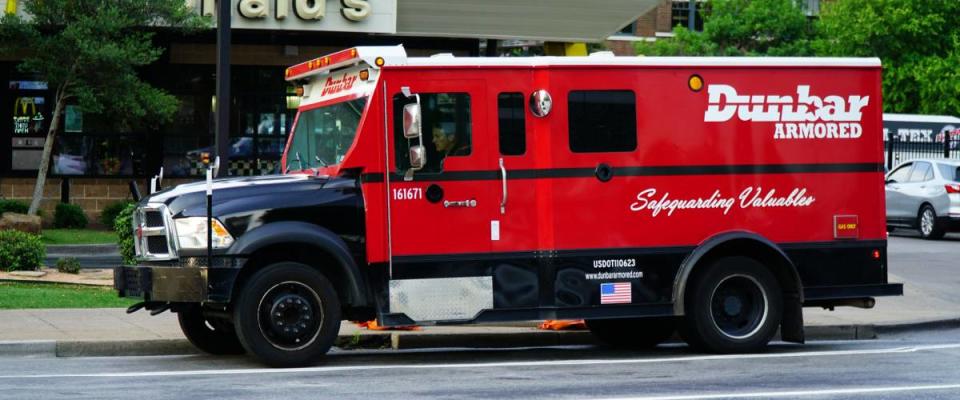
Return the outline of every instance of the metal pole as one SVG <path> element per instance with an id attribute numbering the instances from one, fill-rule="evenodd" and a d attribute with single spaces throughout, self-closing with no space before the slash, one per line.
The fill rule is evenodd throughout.
<path id="1" fill-rule="evenodd" d="M 231 38 L 231 0 L 219 0 L 218 4 L 217 17 L 217 72 L 216 95 L 216 114 L 215 153 L 211 160 L 220 157 L 225 170 L 229 172 L 229 140 L 231 92 L 230 87 L 231 78 L 230 73 L 230 64 L 231 54 L 230 50 Z"/>
<path id="2" fill-rule="evenodd" d="M 896 133 L 891 130 L 890 135 L 887 141 L 887 169 L 892 171 L 894 159 L 893 161 L 895 143 L 898 137 Z"/>
<path id="3" fill-rule="evenodd" d="M 688 29 L 691 31 L 695 31 L 695 27 L 696 5 L 696 0 L 689 0 L 688 21 Z"/>

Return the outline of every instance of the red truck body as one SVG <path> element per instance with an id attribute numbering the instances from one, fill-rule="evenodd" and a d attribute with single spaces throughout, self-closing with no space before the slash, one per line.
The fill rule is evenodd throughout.
<path id="1" fill-rule="evenodd" d="M 606 319 L 690 314 L 693 280 L 724 257 L 747 257 L 767 267 L 779 282 L 786 339 L 802 340 L 800 306 L 871 305 L 873 296 L 902 294 L 902 286 L 888 283 L 883 182 L 881 67 L 877 59 L 576 57 L 492 58 L 407 58 L 401 48 L 355 48 L 289 68 L 288 80 L 304 85 L 305 97 L 283 163 L 284 173 L 358 177 L 363 198 L 366 278 L 377 298 L 377 315 L 385 325 L 417 323 L 564 318 Z M 304 112 L 364 98 L 354 140 L 337 162 L 315 165 L 290 163 Z M 403 105 L 420 103 L 424 125 L 432 114 L 434 130 L 454 131 L 465 151 L 443 154 L 426 124 L 414 139 L 403 136 Z M 431 170 L 410 171 L 409 148 L 423 145 L 427 164 L 443 159 Z M 481 288 L 451 292 L 477 282 Z"/>

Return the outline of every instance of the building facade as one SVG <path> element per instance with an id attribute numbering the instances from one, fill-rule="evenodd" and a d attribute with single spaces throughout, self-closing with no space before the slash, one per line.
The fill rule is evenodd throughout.
<path id="1" fill-rule="evenodd" d="M 568 42 L 603 40 L 625 24 L 654 8 L 660 0 L 614 0 L 589 8 L 574 0 L 516 2 L 505 0 L 478 2 L 466 0 L 326 0 L 309 4 L 291 0 L 233 0 L 229 150 L 230 162 L 226 172 L 232 175 L 257 175 L 274 173 L 290 133 L 298 102 L 294 89 L 283 80 L 285 67 L 356 45 L 404 45 L 410 55 L 449 53 L 460 56 L 479 55 L 487 40 L 514 39 Z M 165 186 L 201 178 L 204 158 L 213 152 L 216 103 L 216 37 L 213 29 L 190 36 L 159 30 L 154 42 L 165 50 L 159 61 L 141 70 L 141 79 L 174 95 L 181 103 L 171 122 L 155 126 L 115 126 L 111 115 L 86 115 L 75 104 L 67 105 L 53 150 L 50 172 L 41 206 L 48 220 L 57 202 L 80 204 L 93 218 L 107 205 L 129 198 L 128 182 L 135 179 L 145 191 L 145 182 L 163 169 Z M 17 69 L 20 55 L 2 54 L 0 62 L 0 114 L 0 140 L 0 197 L 30 201 L 53 106 L 53 93 L 42 78 Z M 212 1 L 186 0 L 195 12 L 213 17 L 216 10 Z M 0 0 L 0 11 L 23 13 L 14 0 Z"/>

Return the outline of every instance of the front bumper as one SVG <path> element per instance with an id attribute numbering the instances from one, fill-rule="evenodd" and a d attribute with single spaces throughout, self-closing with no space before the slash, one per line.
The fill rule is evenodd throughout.
<path id="1" fill-rule="evenodd" d="M 119 266 L 114 269 L 114 286 L 120 297 L 127 297 L 140 298 L 146 301 L 177 302 L 202 302 L 208 300 L 208 268 L 191 268 L 139 265 L 141 266 Z"/>
<path id="2" fill-rule="evenodd" d="M 148 264 L 132 266 L 119 266 L 114 268 L 114 286 L 120 297 L 138 298 L 148 302 L 203 302 L 226 303 L 230 301 L 234 285 L 244 260 L 236 257 L 215 257 L 213 267 L 208 267 L 204 259 L 185 258 L 175 263 L 163 264 Z"/>

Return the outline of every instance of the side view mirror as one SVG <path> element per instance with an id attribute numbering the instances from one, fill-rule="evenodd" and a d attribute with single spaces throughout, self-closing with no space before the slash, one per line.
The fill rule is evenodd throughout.
<path id="1" fill-rule="evenodd" d="M 406 104 L 403 109 L 403 132 L 405 138 L 410 139 L 419 138 L 421 135 L 421 112 L 419 103 L 412 103 L 410 104 Z"/>
<path id="2" fill-rule="evenodd" d="M 404 181 L 409 181 L 413 179 L 414 172 L 420 170 L 425 166 L 427 157 L 425 148 L 421 145 L 414 146 L 410 146 L 409 151 L 409 159 L 411 167 L 406 172 L 404 176 Z"/>
<path id="3" fill-rule="evenodd" d="M 887 179 L 885 182 L 885 184 L 888 184 L 897 183 L 897 181 L 893 179 Z"/>
<path id="4" fill-rule="evenodd" d="M 411 169 L 416 170 L 422 169 L 426 162 L 426 153 L 425 149 L 421 144 L 416 146 L 411 146 L 409 150 L 409 156 L 411 167 Z"/>

